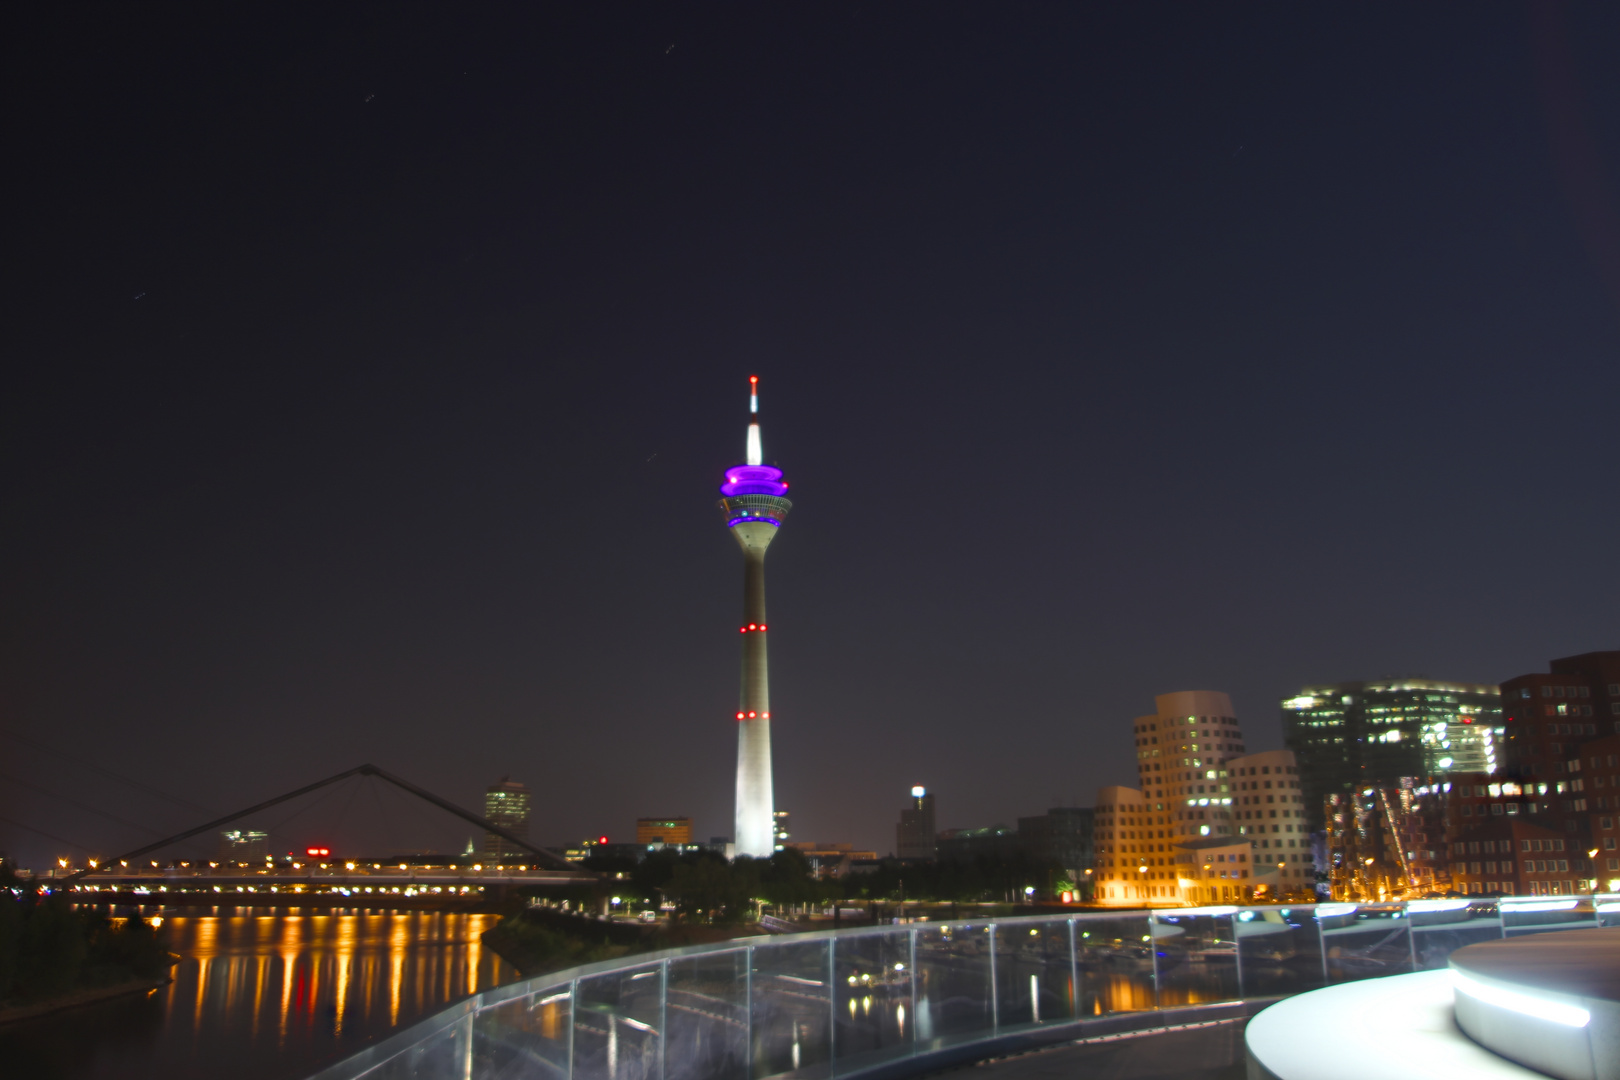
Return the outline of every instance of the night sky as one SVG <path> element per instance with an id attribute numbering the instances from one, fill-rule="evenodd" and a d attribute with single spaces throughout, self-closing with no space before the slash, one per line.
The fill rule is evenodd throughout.
<path id="1" fill-rule="evenodd" d="M 769 556 L 776 793 L 801 838 L 888 850 L 910 785 L 937 790 L 941 828 L 1008 822 L 1134 779 L 1130 720 L 1172 689 L 1229 691 L 1252 748 L 1280 746 L 1279 700 L 1309 682 L 1409 674 L 1495 683 L 1575 652 L 1616 648 L 1620 383 L 1620 7 L 1606 6 L 821 4 L 795 5 L 38 6 L 8 13 L 3 34 L 3 588 L 0 609 L 0 848 L 37 865 L 75 842 L 111 852 L 368 760 L 470 806 L 503 773 L 532 785 L 536 839 L 627 838 L 638 815 L 691 814 L 701 838 L 731 833 L 742 562 L 715 506 L 722 471 L 742 456 L 748 374 L 762 376 L 766 457 L 786 470 L 797 506 Z M 323 839 L 346 851 L 462 845 L 468 829 L 364 783 L 276 827 L 277 848 Z"/>

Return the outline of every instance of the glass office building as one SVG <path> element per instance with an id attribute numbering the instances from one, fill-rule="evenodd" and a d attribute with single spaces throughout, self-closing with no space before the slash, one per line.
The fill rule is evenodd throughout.
<path id="1" fill-rule="evenodd" d="M 1297 755 L 1312 832 L 1322 827 L 1323 797 L 1361 787 L 1393 786 L 1403 777 L 1443 779 L 1453 773 L 1496 773 L 1501 765 L 1502 712 L 1498 686 L 1416 678 L 1401 678 L 1306 687 L 1281 703 L 1285 745 Z"/>

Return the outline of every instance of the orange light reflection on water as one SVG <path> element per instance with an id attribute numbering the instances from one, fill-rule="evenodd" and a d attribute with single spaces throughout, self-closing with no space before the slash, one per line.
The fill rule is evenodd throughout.
<path id="1" fill-rule="evenodd" d="M 219 914 L 182 914 L 164 918 L 166 947 L 183 957 L 166 992 L 161 1035 L 193 1048 L 228 1040 L 239 1052 L 283 1050 L 328 1057 L 384 1035 L 391 1029 L 428 1015 L 466 994 L 515 980 L 519 974 L 479 943 L 479 935 L 499 921 L 496 915 L 453 913 L 343 913 L 306 915 L 222 908 Z"/>

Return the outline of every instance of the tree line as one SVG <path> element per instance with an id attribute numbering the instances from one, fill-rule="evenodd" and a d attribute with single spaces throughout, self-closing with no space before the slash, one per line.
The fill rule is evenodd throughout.
<path id="1" fill-rule="evenodd" d="M 0 861 L 0 1005 L 28 1005 L 77 991 L 163 977 L 171 962 L 155 928 L 140 918 L 114 919 L 96 910 L 74 908 L 65 894 L 42 895 L 34 885 L 18 878 L 10 866 Z"/>
<path id="2" fill-rule="evenodd" d="M 667 901 L 674 905 L 677 918 L 701 922 L 740 922 L 755 918 L 762 907 L 785 912 L 801 905 L 822 906 L 842 901 L 1013 902 L 1028 898 L 1049 899 L 1075 887 L 1063 867 L 1017 852 L 965 861 L 904 863 L 895 859 L 883 859 L 875 869 L 838 878 L 817 878 L 804 854 L 790 848 L 763 859 L 739 857 L 729 862 L 718 853 L 654 851 L 639 862 L 602 856 L 587 859 L 584 866 L 604 873 L 625 875 L 612 885 L 628 907 L 656 907 Z"/>

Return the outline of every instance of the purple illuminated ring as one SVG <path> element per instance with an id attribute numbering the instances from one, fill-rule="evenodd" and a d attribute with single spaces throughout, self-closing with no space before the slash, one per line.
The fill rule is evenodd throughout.
<path id="1" fill-rule="evenodd" d="M 758 465 L 739 465 L 725 471 L 726 482 L 720 486 L 720 494 L 729 497 L 744 495 L 765 495 L 780 497 L 786 496 L 789 485 L 781 481 L 782 470 L 770 466 Z"/>
<path id="2" fill-rule="evenodd" d="M 770 524 L 774 526 L 780 527 L 781 521 L 774 518 L 762 516 L 749 516 L 745 515 L 732 518 L 727 521 L 727 527 L 733 527 L 740 523 L 749 523 L 753 522 Z"/>

